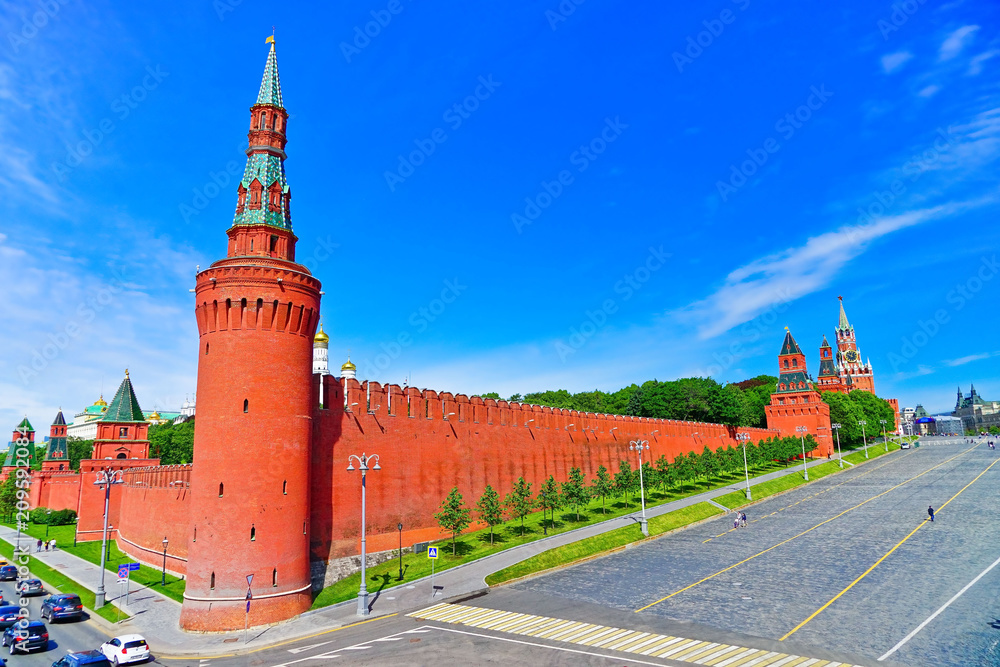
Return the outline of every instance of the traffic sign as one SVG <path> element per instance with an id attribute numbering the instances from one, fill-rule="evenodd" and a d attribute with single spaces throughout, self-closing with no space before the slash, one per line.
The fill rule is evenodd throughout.
<path id="1" fill-rule="evenodd" d="M 118 568 L 118 577 L 121 579 L 125 579 L 129 577 L 129 568 L 128 564 L 121 564 Z"/>
<path id="2" fill-rule="evenodd" d="M 128 569 L 130 571 L 136 571 L 140 570 L 140 563 L 138 562 L 127 563 Z"/>
<path id="3" fill-rule="evenodd" d="M 246 576 L 246 578 L 248 583 L 248 587 L 252 585 L 253 576 L 255 575 L 251 574 L 250 574 Z"/>
<path id="4" fill-rule="evenodd" d="M 438 557 L 438 547 L 428 547 L 427 554 L 428 559 L 436 560 Z"/>

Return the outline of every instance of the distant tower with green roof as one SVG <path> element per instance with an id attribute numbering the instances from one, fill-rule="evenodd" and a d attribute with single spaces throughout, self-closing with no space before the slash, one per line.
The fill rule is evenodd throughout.
<path id="1" fill-rule="evenodd" d="M 236 212 L 228 231 L 228 255 L 196 275 L 195 311 L 199 332 L 197 403 L 191 488 L 191 529 L 181 627 L 199 632 L 243 629 L 248 576 L 252 574 L 255 597 L 249 611 L 249 624 L 254 626 L 286 620 L 311 607 L 309 492 L 312 421 L 317 400 L 313 387 L 313 348 L 320 312 L 320 282 L 302 265 L 295 262 L 295 244 L 290 211 L 290 192 L 284 169 L 288 114 L 284 108 L 273 39 L 256 102 L 251 106 L 246 169 L 236 189 Z M 248 465 L 248 451 L 265 463 Z"/>
<path id="2" fill-rule="evenodd" d="M 43 469 L 60 470 L 69 470 L 69 457 L 67 439 L 67 425 L 61 408 L 50 427 L 50 433 L 42 466 Z"/>

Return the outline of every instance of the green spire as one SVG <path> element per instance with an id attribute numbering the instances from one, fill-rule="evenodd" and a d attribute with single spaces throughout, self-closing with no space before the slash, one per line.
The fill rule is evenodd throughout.
<path id="1" fill-rule="evenodd" d="M 272 40 L 270 50 L 268 55 L 262 80 L 256 104 L 265 104 L 283 108 L 283 104 L 280 86 L 279 76 L 274 43 Z"/>
<path id="2" fill-rule="evenodd" d="M 850 324 L 849 324 L 843 304 L 843 297 L 838 297 L 840 304 L 840 308 L 838 330 L 847 330 L 851 328 Z"/>
<path id="3" fill-rule="evenodd" d="M 30 423 L 26 415 L 23 420 L 19 423 L 15 430 L 22 432 L 34 432 L 35 430 Z"/>
<path id="4" fill-rule="evenodd" d="M 145 418 L 136 398 L 127 369 L 124 379 L 106 412 L 100 420 L 106 422 L 144 422 Z"/>
<path id="5" fill-rule="evenodd" d="M 801 350 L 788 330 L 779 355 L 798 354 L 802 354 Z"/>

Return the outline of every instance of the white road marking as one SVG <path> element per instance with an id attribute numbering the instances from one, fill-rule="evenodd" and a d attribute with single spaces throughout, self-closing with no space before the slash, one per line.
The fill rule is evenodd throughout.
<path id="1" fill-rule="evenodd" d="M 288 649 L 288 653 L 296 654 L 325 645 L 332 642 L 328 641 L 307 646 L 290 649 Z"/>
<path id="2" fill-rule="evenodd" d="M 942 606 L 901 640 L 892 648 L 887 652 L 877 659 L 883 661 L 890 656 L 904 645 L 946 609 L 970 588 L 1000 563 L 1000 557 L 989 566 L 964 587 Z"/>
<path id="3" fill-rule="evenodd" d="M 530 642 L 508 638 L 494 636 L 448 628 L 433 626 L 426 626 L 436 630 L 484 638 L 498 641 L 502 641 L 529 646 L 561 651 L 598 657 L 614 661 L 620 663 L 622 660 L 621 656 L 615 656 L 586 651 Z M 648 665 L 652 665 L 656 667 L 665 667 L 665 663 L 658 663 L 629 659 L 629 663 Z"/>

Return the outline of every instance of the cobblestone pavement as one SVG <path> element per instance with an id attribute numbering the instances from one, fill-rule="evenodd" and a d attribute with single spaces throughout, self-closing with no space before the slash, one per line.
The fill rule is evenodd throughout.
<path id="1" fill-rule="evenodd" d="M 913 531 L 912 535 L 866 576 L 793 635 L 796 642 L 859 654 L 875 660 L 893 647 L 1000 556 L 1000 524 L 996 490 L 1000 481 L 1000 455 L 994 451 L 959 440 L 935 442 L 749 506 L 750 527 L 728 532 L 724 517 L 612 555 L 514 585 L 518 590 L 573 599 L 703 624 L 766 638 L 780 639 L 843 591 Z M 980 665 L 1000 663 L 1000 606 L 995 595 L 1000 579 L 1000 567 L 996 567 L 890 657 L 906 665 Z M 935 523 L 925 522 L 928 504 L 942 509 Z"/>

